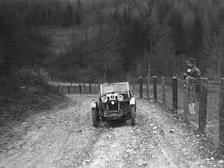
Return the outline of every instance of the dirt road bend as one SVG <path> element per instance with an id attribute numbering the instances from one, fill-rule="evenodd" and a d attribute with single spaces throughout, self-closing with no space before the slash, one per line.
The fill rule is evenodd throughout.
<path id="1" fill-rule="evenodd" d="M 118 168 L 122 167 L 127 168 L 147 167 L 152 168 L 197 168 L 224 167 L 221 162 L 219 163 L 214 161 L 208 160 L 202 156 L 198 149 L 201 147 L 197 137 L 185 130 L 183 125 L 172 117 L 170 114 L 164 112 L 160 107 L 142 100 L 138 100 L 137 113 L 137 123 L 134 127 L 130 125 L 130 121 L 124 122 L 119 121 L 113 122 L 107 122 L 101 123 L 99 128 L 93 128 L 90 107 L 91 100 L 97 97 L 90 95 L 70 95 L 69 97 L 73 100 L 74 105 L 60 110 L 56 108 L 52 110 L 41 113 L 29 118 L 23 123 L 14 127 L 10 130 L 6 131 L 2 128 L 0 128 L 1 135 L 0 140 L 1 145 L 0 152 L 0 168 L 74 168 L 78 167 L 83 168 Z"/>

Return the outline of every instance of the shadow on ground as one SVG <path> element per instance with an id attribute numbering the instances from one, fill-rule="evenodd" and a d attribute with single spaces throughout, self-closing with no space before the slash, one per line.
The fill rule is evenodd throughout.
<path id="1" fill-rule="evenodd" d="M 120 119 L 120 120 L 105 121 L 103 121 L 101 127 L 107 128 L 111 128 L 112 127 L 113 128 L 120 127 L 128 125 L 130 125 L 128 122 L 128 121 Z"/>

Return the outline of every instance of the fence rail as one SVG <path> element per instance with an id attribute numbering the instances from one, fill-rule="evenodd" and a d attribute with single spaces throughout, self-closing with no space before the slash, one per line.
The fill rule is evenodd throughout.
<path id="1" fill-rule="evenodd" d="M 153 78 L 145 79 L 141 77 L 138 79 L 133 81 L 129 81 L 131 90 L 134 95 L 142 99 L 154 99 L 155 102 L 159 102 L 168 107 L 174 110 L 174 112 L 183 116 L 187 122 L 192 124 L 198 129 L 200 133 L 205 134 L 211 139 L 212 139 L 215 145 L 221 154 L 224 154 L 224 78 L 219 81 L 210 81 L 206 78 L 202 78 L 200 82 L 195 84 L 192 84 L 189 79 L 183 80 L 173 77 L 174 78 L 158 77 L 154 76 Z M 50 84 L 55 86 L 62 92 L 66 94 L 98 94 L 100 89 L 99 88 L 99 84 L 79 83 L 71 83 L 51 82 Z M 191 113 L 189 110 L 190 104 L 191 102 L 195 102 L 195 113 Z M 192 97 L 196 97 L 197 99 L 192 100 Z"/>
<path id="2" fill-rule="evenodd" d="M 58 88 L 59 92 L 66 94 L 98 94 L 100 89 L 99 84 L 83 83 L 74 83 L 70 82 L 72 83 L 58 82 L 49 82 L 49 85 L 52 85 Z"/>

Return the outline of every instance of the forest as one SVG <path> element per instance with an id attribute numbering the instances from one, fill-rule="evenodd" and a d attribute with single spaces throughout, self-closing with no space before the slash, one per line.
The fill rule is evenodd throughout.
<path id="1" fill-rule="evenodd" d="M 16 75 L 24 75 L 24 71 L 35 71 L 39 69 L 48 74 L 51 78 L 63 81 L 86 82 L 93 82 L 116 81 L 136 79 L 140 76 L 164 76 L 168 77 L 175 76 L 182 78 L 182 74 L 186 69 L 186 59 L 193 57 L 197 60 L 197 64 L 203 76 L 213 80 L 219 80 L 224 74 L 224 2 L 219 0 L 103 0 L 96 0 L 92 1 L 88 0 L 16 0 L 12 1 L 4 0 L 0 0 L 0 78 L 5 78 Z"/>

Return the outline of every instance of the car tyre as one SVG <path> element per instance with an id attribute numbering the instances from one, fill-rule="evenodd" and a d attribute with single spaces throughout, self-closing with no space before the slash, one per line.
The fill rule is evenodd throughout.
<path id="1" fill-rule="evenodd" d="M 133 125 L 134 127 L 135 123 L 136 111 L 136 107 L 135 106 L 131 106 L 131 125 Z"/>
<path id="2" fill-rule="evenodd" d="M 99 125 L 99 111 L 98 110 L 94 108 L 93 110 L 92 108 L 92 115 L 93 125 L 94 127 L 98 127 Z"/>

